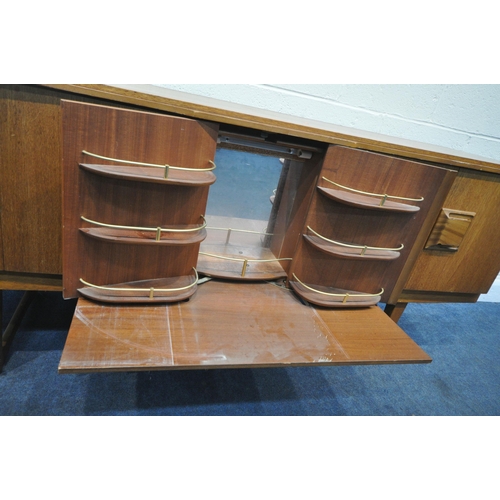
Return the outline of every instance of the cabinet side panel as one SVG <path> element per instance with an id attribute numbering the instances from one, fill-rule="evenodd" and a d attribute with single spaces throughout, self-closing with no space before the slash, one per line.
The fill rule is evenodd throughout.
<path id="1" fill-rule="evenodd" d="M 416 247 L 423 244 L 438 213 L 449 185 L 448 179 L 455 173 L 444 169 L 389 156 L 332 145 L 327 152 L 318 185 L 326 188 L 331 187 L 345 193 L 349 191 L 326 182 L 325 178 L 344 186 L 364 192 L 377 193 L 416 199 L 423 198 L 421 202 L 403 201 L 418 207 L 418 211 L 404 213 L 352 206 L 329 198 L 316 189 L 302 234 L 311 234 L 310 228 L 328 239 L 346 244 L 387 248 L 397 248 L 403 245 L 396 260 L 349 259 L 324 253 L 313 247 L 303 237 L 299 244 L 289 277 L 294 273 L 301 282 L 363 293 L 375 294 L 385 290 L 381 300 L 387 302 L 400 285 L 399 280 L 406 271 L 406 263 L 411 263 Z"/>
<path id="2" fill-rule="evenodd" d="M 500 258 L 498 249 L 500 248 L 500 178 L 496 175 L 466 170 L 460 170 L 443 205 L 452 209 L 476 213 L 456 253 L 436 250 L 422 250 L 405 286 L 405 290 L 479 294 L 486 293 L 500 271 Z"/>
<path id="3" fill-rule="evenodd" d="M 53 274 L 61 274 L 61 187 L 60 164 L 60 119 L 59 98 L 46 92 L 38 93 L 2 87 L 0 91 L 0 136 L 2 145 L 0 150 L 1 228 L 3 247 L 0 254 L 3 258 L 2 270 L 10 272 Z"/>

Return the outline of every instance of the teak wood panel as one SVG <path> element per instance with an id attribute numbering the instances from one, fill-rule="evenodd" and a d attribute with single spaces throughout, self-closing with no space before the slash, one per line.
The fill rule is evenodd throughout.
<path id="1" fill-rule="evenodd" d="M 60 116 L 59 99 L 53 95 L 53 91 L 43 90 L 39 93 L 26 90 L 17 90 L 13 88 L 0 87 L 0 213 L 0 270 L 12 273 L 29 273 L 62 274 L 61 254 L 62 250 L 61 223 L 61 179 L 60 156 Z"/>
<path id="2" fill-rule="evenodd" d="M 199 243 L 180 247 L 115 244 L 91 238 L 78 229 L 92 226 L 81 220 L 81 216 L 106 224 L 147 227 L 168 227 L 200 225 L 205 211 L 209 186 L 198 187 L 154 184 L 102 177 L 79 167 L 79 163 L 103 163 L 103 159 L 98 159 L 82 154 L 83 150 L 108 157 L 132 161 L 192 168 L 208 168 L 215 154 L 218 127 L 193 120 L 100 106 L 62 101 L 63 121 L 63 152 L 64 186 L 63 234 L 64 238 L 63 267 L 64 297 L 75 297 L 80 278 L 95 285 L 104 285 L 193 274 L 192 268 L 196 266 Z"/>
<path id="3" fill-rule="evenodd" d="M 60 373 L 103 371 L 114 371 L 295 366 L 406 363 L 427 363 L 432 360 L 378 307 L 342 311 L 318 309 L 302 304 L 290 290 L 267 283 L 244 284 L 212 281 L 198 287 L 198 291 L 188 302 L 158 306 L 107 306 L 79 299 L 59 365 Z"/>
<path id="4" fill-rule="evenodd" d="M 361 191 L 413 198 L 425 198 L 420 202 L 403 202 L 418 205 L 419 211 L 411 213 L 401 213 L 354 207 L 328 198 L 317 189 L 313 197 L 303 229 L 303 235 L 308 233 L 308 226 L 328 239 L 348 243 L 378 247 L 394 248 L 403 245 L 399 258 L 391 261 L 368 261 L 352 260 L 330 256 L 313 247 L 303 238 L 299 242 L 289 274 L 289 280 L 294 272 L 302 282 L 313 285 L 330 286 L 341 289 L 374 294 L 385 290 L 380 301 L 388 302 L 396 286 L 402 287 L 401 278 L 406 264 L 414 258 L 427 237 L 456 173 L 449 170 L 384 155 L 331 145 L 324 160 L 318 186 L 330 186 L 322 177 L 351 188 Z"/>
<path id="5" fill-rule="evenodd" d="M 457 252 L 450 253 L 437 250 L 424 250 L 419 256 L 404 289 L 410 291 L 427 291 L 451 293 L 483 294 L 487 292 L 500 271 L 500 177 L 487 173 L 461 170 L 458 175 L 443 205 L 453 210 L 461 210 L 467 212 L 474 212 L 475 214 Z"/>

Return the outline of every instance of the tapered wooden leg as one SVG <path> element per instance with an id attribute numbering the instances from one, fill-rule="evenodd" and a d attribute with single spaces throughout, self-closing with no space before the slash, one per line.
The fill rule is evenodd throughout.
<path id="1" fill-rule="evenodd" d="M 399 302 L 395 304 L 387 304 L 384 310 L 387 315 L 395 322 L 397 323 L 405 310 L 407 303 Z"/>
<path id="2" fill-rule="evenodd" d="M 3 368 L 3 365 L 8 348 L 23 319 L 24 315 L 36 294 L 36 291 L 26 291 L 20 301 L 10 321 L 2 335 L 1 351 L 0 358 L 0 373 Z M 3 312 L 3 291 L 0 295 L 2 297 L 0 300 L 0 308 Z"/>
<path id="3" fill-rule="evenodd" d="M 3 290 L 0 290 L 0 333 L 1 331 L 3 337 L 3 294 Z M 3 368 L 4 357 L 3 340 L 4 339 L 2 338 L 2 342 L 0 344 L 0 374 Z"/>

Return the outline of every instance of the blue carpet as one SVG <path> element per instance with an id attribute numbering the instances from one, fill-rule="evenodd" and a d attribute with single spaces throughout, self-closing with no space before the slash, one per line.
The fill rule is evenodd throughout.
<path id="1" fill-rule="evenodd" d="M 454 304 L 409 304 L 399 324 L 434 360 L 429 365 L 402 365 L 211 370 L 58 375 L 57 368 L 75 305 L 75 301 L 63 301 L 60 293 L 38 293 L 31 305 L 13 342 L 0 381 L 0 415 L 256 415 L 396 415 L 500 415 L 500 303 Z M 4 324 L 9 320 L 20 297 L 21 292 L 4 292 Z"/>

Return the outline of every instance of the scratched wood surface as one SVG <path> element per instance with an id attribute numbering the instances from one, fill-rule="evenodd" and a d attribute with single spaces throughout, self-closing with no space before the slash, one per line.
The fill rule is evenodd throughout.
<path id="1" fill-rule="evenodd" d="M 432 361 L 379 307 L 351 310 L 327 310 L 302 304 L 290 290 L 268 283 L 243 284 L 213 280 L 198 287 L 198 291 L 189 301 L 171 305 L 149 306 L 106 306 L 80 298 L 78 302 L 59 366 L 60 373 L 107 371 L 264 367 L 315 365 L 379 364 L 394 363 L 424 363 Z"/>

